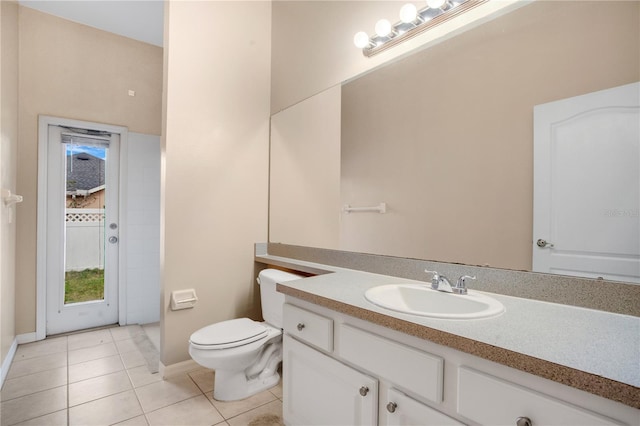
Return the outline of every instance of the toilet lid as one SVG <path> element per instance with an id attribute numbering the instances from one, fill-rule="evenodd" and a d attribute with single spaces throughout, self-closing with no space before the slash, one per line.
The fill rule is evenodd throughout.
<path id="1" fill-rule="evenodd" d="M 199 346 L 206 346 L 212 349 L 220 349 L 247 344 L 258 340 L 267 335 L 267 328 L 261 323 L 245 318 L 241 318 L 220 322 L 203 328 L 193 333 L 190 338 L 190 342 Z"/>

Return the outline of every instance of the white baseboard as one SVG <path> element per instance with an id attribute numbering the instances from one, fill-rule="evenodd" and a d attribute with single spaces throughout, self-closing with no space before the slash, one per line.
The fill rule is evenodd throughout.
<path id="1" fill-rule="evenodd" d="M 0 389 L 3 385 L 16 352 L 18 344 L 17 338 L 14 338 L 11 346 L 0 368 Z"/>
<path id="2" fill-rule="evenodd" d="M 37 340 L 36 333 L 37 332 L 33 332 L 29 333 L 26 333 L 15 336 L 18 344 L 22 344 L 34 342 Z"/>
<path id="3" fill-rule="evenodd" d="M 164 379 L 181 374 L 185 374 L 192 371 L 202 368 L 198 363 L 193 360 L 189 360 L 177 363 L 166 366 L 161 362 L 159 362 L 159 372 L 162 378 Z"/>

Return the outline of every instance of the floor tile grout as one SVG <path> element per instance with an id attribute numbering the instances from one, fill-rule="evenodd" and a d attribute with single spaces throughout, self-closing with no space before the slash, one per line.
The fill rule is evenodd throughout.
<path id="1" fill-rule="evenodd" d="M 225 417 L 223 413 L 216 405 L 212 399 L 212 390 L 205 391 L 200 384 L 207 388 L 210 386 L 208 374 L 213 372 L 203 368 L 185 373 L 186 378 L 178 379 L 184 384 L 189 383 L 197 389 L 196 393 L 179 401 L 174 401 L 166 405 L 158 407 L 151 411 L 145 412 L 140 395 L 140 390 L 146 387 L 162 382 L 162 380 L 149 380 L 145 373 L 140 371 L 133 373 L 133 370 L 148 366 L 146 364 L 132 365 L 139 361 L 134 358 L 129 358 L 129 366 L 125 360 L 125 354 L 137 352 L 133 350 L 126 351 L 127 346 L 124 343 L 119 345 L 115 342 L 125 341 L 127 336 L 124 332 L 117 334 L 111 331 L 118 328 L 110 328 L 108 335 L 109 339 L 104 336 L 96 335 L 96 341 L 92 341 L 89 335 L 85 343 L 81 337 L 81 333 L 65 336 L 57 336 L 49 341 L 54 342 L 58 339 L 65 339 L 64 344 L 56 345 L 52 344 L 51 352 L 45 347 L 47 340 L 41 342 L 37 342 L 31 346 L 25 345 L 23 352 L 28 358 L 14 360 L 9 370 L 19 362 L 41 358 L 48 358 L 55 354 L 62 360 L 63 356 L 58 354 L 64 354 L 64 364 L 60 366 L 47 367 L 42 370 L 33 371 L 32 366 L 26 364 L 22 364 L 22 370 L 23 374 L 11 378 L 5 381 L 5 385 L 12 380 L 21 380 L 33 375 L 55 370 L 55 369 L 66 368 L 66 383 L 61 380 L 58 381 L 63 384 L 40 390 L 6 400 L 1 402 L 3 405 L 8 402 L 20 398 L 32 396 L 55 389 L 64 388 L 66 394 L 65 407 L 61 409 L 56 409 L 54 405 L 43 407 L 45 412 L 50 409 L 53 411 L 38 415 L 32 418 L 28 415 L 24 418 L 20 416 L 20 411 L 15 412 L 14 419 L 20 419 L 17 423 L 26 422 L 32 422 L 36 419 L 43 417 L 51 416 L 57 413 L 58 416 L 63 413 L 59 413 L 64 410 L 66 414 L 66 424 L 71 426 L 72 410 L 78 409 L 84 405 L 91 404 L 106 398 L 111 398 L 115 396 L 129 392 L 135 397 L 135 401 L 130 397 L 124 397 L 131 401 L 127 404 L 137 404 L 137 409 L 140 414 L 133 415 L 125 419 L 120 419 L 117 423 L 126 422 L 137 417 L 142 417 L 147 424 L 151 424 L 150 415 L 157 411 L 166 409 L 192 399 L 204 397 L 208 404 L 206 405 L 213 409 L 211 413 L 215 412 L 222 420 L 219 424 L 229 424 L 228 421 L 275 402 L 282 404 L 282 399 L 271 390 L 267 390 L 270 400 L 266 402 L 259 403 L 257 400 L 255 405 L 249 404 L 245 406 L 240 406 L 242 411 L 238 412 L 231 410 L 229 417 Z M 119 373 L 125 373 L 129 388 L 125 390 L 120 390 L 112 394 L 102 396 L 71 406 L 71 402 L 72 394 L 71 390 L 75 385 L 91 380 Z M 80 362 L 71 363 L 71 354 L 75 351 L 86 349 L 90 352 L 94 348 L 98 346 L 112 344 L 115 348 L 115 353 L 108 355 L 104 355 L 97 351 L 98 357 L 84 360 Z M 96 366 L 103 369 L 94 376 L 89 372 L 90 377 L 84 377 L 85 372 L 81 370 L 75 370 L 74 377 L 83 377 L 71 383 L 72 377 L 72 368 L 91 362 L 96 362 Z M 99 361 L 117 355 L 120 366 L 108 361 L 101 365 Z M 115 382 L 115 388 L 126 382 L 118 381 L 124 379 L 119 377 Z M 200 371 L 200 377 L 190 375 L 197 371 Z M 85 369 L 90 369 L 94 366 L 85 366 Z M 21 384 L 15 382 L 18 390 Z M 13 404 L 12 407 L 19 407 L 19 404 Z M 136 378 L 137 386 L 134 382 L 134 373 Z M 74 336 L 74 341 L 70 340 L 70 336 Z M 33 364 L 38 366 L 38 360 Z M 183 386 L 178 383 L 178 389 Z M 185 388 L 184 391 L 192 393 Z M 125 352 L 120 352 L 121 347 Z M 87 333 L 92 333 L 95 331 L 88 331 Z M 60 350 L 62 346 L 66 350 Z M 10 423 L 15 424 L 15 420 Z M 44 346 L 39 349 L 38 346 Z M 211 398 L 208 396 L 211 392 Z M 73 350 L 69 349 L 74 346 Z M 54 361 L 51 365 L 55 365 Z M 115 366 L 115 370 L 111 371 Z M 184 381 L 187 377 L 188 381 Z M 54 383 L 53 379 L 50 383 Z M 155 373 L 148 373 L 152 375 Z M 60 395 L 61 391 L 57 394 Z"/>

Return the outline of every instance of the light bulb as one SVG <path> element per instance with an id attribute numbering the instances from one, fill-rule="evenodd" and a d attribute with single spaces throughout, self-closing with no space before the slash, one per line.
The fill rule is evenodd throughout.
<path id="1" fill-rule="evenodd" d="M 361 49 L 366 47 L 370 45 L 370 42 L 368 34 L 362 31 L 356 33 L 353 40 L 356 47 Z"/>
<path id="2" fill-rule="evenodd" d="M 403 23 L 411 23 L 415 21 L 417 17 L 417 8 L 413 3 L 404 4 L 400 10 L 400 18 Z"/>
<path id="3" fill-rule="evenodd" d="M 426 0 L 427 6 L 434 9 L 441 8 L 446 2 L 446 0 Z"/>
<path id="4" fill-rule="evenodd" d="M 376 24 L 375 27 L 375 31 L 377 35 L 381 37 L 385 37 L 389 35 L 390 34 L 392 29 L 391 24 L 388 20 L 384 19 L 380 19 Z"/>

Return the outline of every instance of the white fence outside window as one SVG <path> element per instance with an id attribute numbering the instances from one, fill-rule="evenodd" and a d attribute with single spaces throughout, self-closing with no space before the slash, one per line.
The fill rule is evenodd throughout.
<path id="1" fill-rule="evenodd" d="M 88 209 L 66 208 L 66 260 L 65 271 L 76 271 L 99 268 L 104 270 L 104 254 L 105 232 L 104 209 Z"/>

